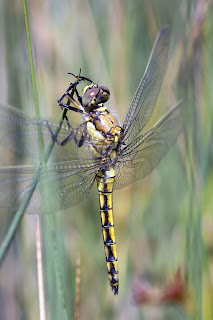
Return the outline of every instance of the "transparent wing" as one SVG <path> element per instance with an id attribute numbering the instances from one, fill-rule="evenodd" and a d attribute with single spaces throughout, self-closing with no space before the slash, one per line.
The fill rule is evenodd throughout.
<path id="1" fill-rule="evenodd" d="M 39 172 L 36 166 L 21 166 L 0 168 L 0 207 L 7 207 L 13 210 L 17 210 L 20 203 L 24 198 L 28 191 L 33 187 L 35 179 L 36 174 L 39 180 L 27 209 L 28 213 L 38 213 L 55 212 L 76 205 L 84 199 L 90 190 L 94 182 L 95 176 L 101 165 L 98 157 L 94 158 L 94 149 L 91 153 L 91 144 L 102 145 L 103 141 L 94 140 L 89 138 L 85 132 L 85 127 L 81 125 L 77 127 L 68 127 L 66 121 L 64 121 L 64 126 L 61 127 L 57 138 L 61 141 L 71 134 L 76 139 L 71 139 L 66 146 L 58 146 L 55 142 L 51 157 L 55 164 L 49 164 L 44 167 L 40 167 Z M 41 129 L 44 141 L 44 147 L 46 150 L 47 144 L 53 139 L 45 121 L 34 121 L 13 107 L 9 106 L 0 105 L 0 144 L 10 150 L 22 155 L 29 156 L 34 160 L 39 161 L 39 150 L 38 125 Z M 53 132 L 59 127 L 55 120 L 49 123 Z M 78 147 L 76 142 L 82 138 L 84 134 L 84 142 L 82 146 Z"/>
<path id="2" fill-rule="evenodd" d="M 46 148 L 48 143 L 52 138 L 45 120 L 37 121 L 31 119 L 17 109 L 10 106 L 7 106 L 0 104 L 0 144 L 10 150 L 23 156 L 30 157 L 33 161 L 38 162 L 39 160 L 39 149 L 38 126 L 41 129 L 44 142 L 44 149 Z M 85 158 L 85 159 L 94 157 L 91 151 L 91 144 L 93 143 L 97 145 L 97 146 L 103 144 L 103 141 L 92 140 L 86 135 L 84 126 L 73 125 L 69 129 L 66 122 L 65 119 L 57 137 L 59 141 L 63 141 L 68 136 L 72 134 L 75 139 L 71 139 L 65 146 L 61 147 L 55 143 L 50 159 L 54 159 L 54 162 L 60 162 Z M 48 120 L 48 121 L 53 132 L 59 127 L 56 120 Z M 83 134 L 84 136 L 84 142 L 82 147 L 78 148 L 76 142 L 81 140 Z"/>
<path id="3" fill-rule="evenodd" d="M 81 202 L 88 194 L 94 182 L 99 166 L 99 159 L 93 159 L 95 160 L 74 161 L 49 165 L 38 168 L 31 166 L 8 167 L 0 168 L 0 207 L 10 208 L 10 210 L 17 210 L 21 201 L 23 200 L 27 193 L 34 186 L 36 174 L 38 182 L 27 208 L 27 213 L 37 213 L 35 214 L 51 213 L 74 206 Z"/>
<path id="4" fill-rule="evenodd" d="M 115 168 L 117 172 L 115 183 L 115 189 L 119 189 L 137 180 L 141 179 L 150 173 L 157 166 L 160 161 L 168 151 L 170 147 L 174 144 L 178 136 L 181 131 L 181 111 L 180 109 L 181 103 L 179 103 L 165 115 L 160 119 L 148 130 L 126 146 L 123 151 L 122 157 L 118 159 L 117 163 Z"/>
<path id="5" fill-rule="evenodd" d="M 155 105 L 162 83 L 166 70 L 171 34 L 170 28 L 167 25 L 160 30 L 158 34 L 147 65 L 146 70 L 142 78 L 134 96 L 128 110 L 124 123 L 124 141 L 127 143 L 134 140 L 151 118 Z"/>
<path id="6" fill-rule="evenodd" d="M 34 121 L 17 109 L 10 106 L 0 104 L 0 144 L 10 150 L 20 155 L 30 157 L 34 160 L 38 162 L 39 160 L 39 146 L 38 131 L 38 127 L 40 127 L 44 141 L 44 147 L 46 147 L 48 143 L 52 138 L 46 123 L 41 121 L 38 124 L 38 121 Z M 66 156 L 67 150 L 63 149 L 56 145 L 51 156 L 52 158 L 57 156 L 58 161 L 63 161 Z M 62 127 L 59 133 L 58 138 L 59 140 L 63 140 L 70 134 L 70 130 L 66 127 Z M 56 121 L 51 121 L 51 127 L 54 131 L 58 128 L 58 124 L 56 124 Z M 70 150 L 74 149 L 74 144 L 69 146 Z M 76 154 L 76 152 L 68 152 L 71 154 Z"/>

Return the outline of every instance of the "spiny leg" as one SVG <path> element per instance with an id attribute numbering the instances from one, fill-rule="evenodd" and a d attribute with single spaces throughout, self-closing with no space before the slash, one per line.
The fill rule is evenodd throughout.
<path id="1" fill-rule="evenodd" d="M 76 88 L 76 87 L 79 82 L 79 79 L 81 70 L 81 68 L 78 76 L 76 76 L 74 75 L 76 79 L 76 81 L 72 83 L 71 83 L 66 91 L 58 101 L 59 106 L 63 109 L 65 109 L 73 111 L 82 113 L 82 109 L 81 111 L 78 107 L 72 106 L 71 107 L 69 103 L 65 104 L 62 101 L 66 96 L 70 102 L 72 102 L 77 103 L 73 98 L 74 93 L 76 93 L 78 99 L 78 103 L 80 103 L 81 105 L 81 99 Z M 66 121 L 69 128 L 71 128 L 69 121 L 66 115 L 64 118 Z"/>
<path id="2" fill-rule="evenodd" d="M 68 89 L 66 91 L 58 101 L 58 103 L 61 107 L 65 107 L 65 108 L 69 109 L 69 105 L 66 105 L 62 103 L 62 101 L 67 95 L 72 98 L 74 94 L 75 93 L 76 93 L 79 103 L 81 103 L 81 101 L 79 99 L 80 97 L 76 88 L 76 87 L 79 83 L 79 82 L 84 80 L 85 79 L 80 79 L 83 77 L 80 77 L 81 69 L 80 70 L 80 71 L 78 75 L 77 76 L 71 73 L 69 74 L 72 74 L 76 79 L 75 81 L 70 83 Z M 69 92 L 72 90 L 72 93 Z"/>
<path id="3" fill-rule="evenodd" d="M 81 98 L 76 88 L 74 87 L 79 83 L 77 82 L 73 82 L 75 83 L 71 83 L 66 91 L 58 101 L 57 101 L 60 107 L 75 111 L 77 110 L 73 110 L 73 107 L 67 104 L 62 103 L 62 100 L 66 97 L 74 100 L 72 96 L 75 92 L 78 100 L 78 103 L 82 104 L 81 103 Z M 73 90 L 73 94 L 72 95 L 69 93 L 72 89 Z"/>
<path id="4" fill-rule="evenodd" d="M 63 140 L 61 141 L 58 140 L 57 137 L 52 130 L 48 121 L 45 121 L 46 124 L 51 135 L 53 140 L 60 146 L 65 146 L 70 140 L 74 140 L 77 146 L 80 147 L 82 146 L 85 140 L 86 134 L 86 122 L 85 122 L 80 125 Z M 81 127 L 84 127 L 83 132 L 79 141 L 77 140 L 76 133 Z M 68 123 L 69 123 L 68 117 L 67 119 Z M 71 129 L 70 125 L 69 128 L 70 129 Z"/>
<path id="5" fill-rule="evenodd" d="M 87 81 L 91 83 L 92 83 L 94 82 L 90 79 L 82 76 L 80 76 L 81 70 L 80 68 L 80 72 L 78 76 L 77 76 L 74 74 L 70 72 L 66 73 L 73 76 L 77 79 L 79 76 L 79 80 L 82 81 Z"/>
<path id="6" fill-rule="evenodd" d="M 78 101 L 81 105 L 82 101 L 81 96 L 80 96 L 76 87 L 79 83 L 79 82 L 83 81 L 87 81 L 91 83 L 93 83 L 93 81 L 88 78 L 81 76 L 80 77 L 81 68 L 79 74 L 80 75 L 76 75 L 72 73 L 66 73 L 75 77 L 77 80 L 72 83 L 71 83 L 66 91 L 58 101 L 58 104 L 62 107 L 64 107 L 71 110 L 74 110 L 69 108 L 69 105 L 66 105 L 62 103 L 62 100 L 67 96 L 69 96 L 71 99 L 72 97 L 69 92 L 74 89 L 75 94 L 76 93 Z"/>

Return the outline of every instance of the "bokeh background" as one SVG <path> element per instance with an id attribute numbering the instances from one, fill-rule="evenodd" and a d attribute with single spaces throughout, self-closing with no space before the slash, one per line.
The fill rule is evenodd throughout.
<path id="1" fill-rule="evenodd" d="M 120 281 L 119 296 L 113 296 L 108 281 L 103 248 L 97 191 L 95 186 L 86 200 L 78 206 L 54 215 L 57 239 L 58 261 L 61 272 L 63 285 L 61 286 L 51 242 L 48 220 L 46 216 L 40 218 L 44 280 L 46 319 L 75 319 L 76 308 L 80 315 L 80 319 L 182 319 L 213 319 L 213 238 L 212 201 L 213 179 L 212 157 L 213 83 L 213 40 L 213 7 L 211 0 L 143 0 L 127 1 L 63 0 L 41 1 L 27 1 L 40 111 L 44 118 L 58 118 L 60 112 L 57 102 L 71 81 L 66 72 L 78 73 L 82 68 L 82 75 L 110 88 L 111 98 L 108 104 L 123 122 L 129 104 L 145 69 L 158 30 L 167 23 L 172 27 L 172 39 L 168 69 L 152 120 L 152 124 L 179 99 L 184 97 L 184 129 L 176 144 L 153 173 L 144 179 L 114 193 L 115 226 L 119 260 Z M 0 269 L 0 319 L 5 320 L 45 319 L 39 315 L 39 297 L 36 250 L 36 217 L 25 214 Z M 22 1 L 18 0 L 0 1 L 0 103 L 12 105 L 31 116 L 35 115 Z M 1 245 L 12 220 L 13 214 L 2 209 L 0 213 L 0 239 Z M 25 160 L 15 155 L 7 157 L 7 151 L 1 147 L 0 159 L 2 165 L 10 165 L 10 160 L 20 164 Z M 79 272 L 79 256 L 80 260 L 80 304 L 76 302 L 76 276 Z M 66 302 L 64 306 L 62 296 Z"/>

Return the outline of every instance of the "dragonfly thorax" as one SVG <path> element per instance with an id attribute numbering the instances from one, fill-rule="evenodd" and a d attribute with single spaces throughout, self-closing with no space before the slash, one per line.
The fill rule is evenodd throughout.
<path id="1" fill-rule="evenodd" d="M 94 149 L 101 155 L 107 155 L 110 157 L 113 150 L 116 150 L 117 145 L 120 140 L 122 132 L 122 128 L 119 124 L 115 117 L 107 109 L 107 107 L 100 105 L 101 106 L 94 111 L 89 113 L 90 114 L 86 117 L 87 127 L 87 133 L 89 136 L 92 143 Z"/>

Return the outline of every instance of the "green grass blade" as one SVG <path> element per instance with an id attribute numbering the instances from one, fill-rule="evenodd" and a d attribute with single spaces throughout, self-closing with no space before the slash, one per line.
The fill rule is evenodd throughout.
<path id="1" fill-rule="evenodd" d="M 38 102 L 37 86 L 36 85 L 35 73 L 33 60 L 31 42 L 29 26 L 29 22 L 28 17 L 26 0 L 23 0 L 23 4 L 25 21 L 26 32 L 28 49 L 31 76 L 32 84 L 33 91 L 34 103 L 35 112 L 37 120 L 41 119 L 40 118 L 40 114 Z M 38 125 L 39 148 L 40 146 L 40 160 L 44 160 L 42 161 L 45 162 L 43 157 L 44 153 L 44 146 L 42 134 L 41 129 Z"/>
<path id="2" fill-rule="evenodd" d="M 9 246 L 18 227 L 22 217 L 35 190 L 39 180 L 39 174 L 42 168 L 46 163 L 50 155 L 54 145 L 54 141 L 51 139 L 48 145 L 46 150 L 44 152 L 44 146 L 42 134 L 41 130 L 38 125 L 38 132 L 40 151 L 40 163 L 38 167 L 37 171 L 34 177 L 31 187 L 27 193 L 25 198 L 22 202 L 19 209 L 16 213 L 11 224 L 0 249 L 0 263 L 2 262 L 5 255 Z M 53 217 L 50 216 L 49 221 L 49 231 L 51 235 L 52 243 L 52 248 L 54 255 L 55 259 L 54 259 L 56 267 L 57 273 L 56 271 L 57 284 L 58 282 L 60 300 L 62 305 L 62 310 L 64 315 L 63 319 L 68 319 L 66 306 L 65 295 L 63 288 L 63 284 L 62 277 L 57 248 L 56 236 L 55 227 L 53 221 Z M 27 5 L 25 0 L 23 0 L 23 4 L 25 20 L 26 32 L 27 37 L 28 49 L 30 64 L 31 76 L 33 91 L 34 103 L 36 116 L 38 121 L 40 119 L 40 115 L 38 103 L 37 87 L 36 84 L 35 73 L 33 61 L 30 35 L 28 18 L 27 9 Z M 54 134 L 57 136 L 67 110 L 64 110 L 61 115 L 58 122 L 60 125 Z M 47 210 L 50 211 L 51 209 L 51 204 L 48 200 L 47 206 Z"/>

